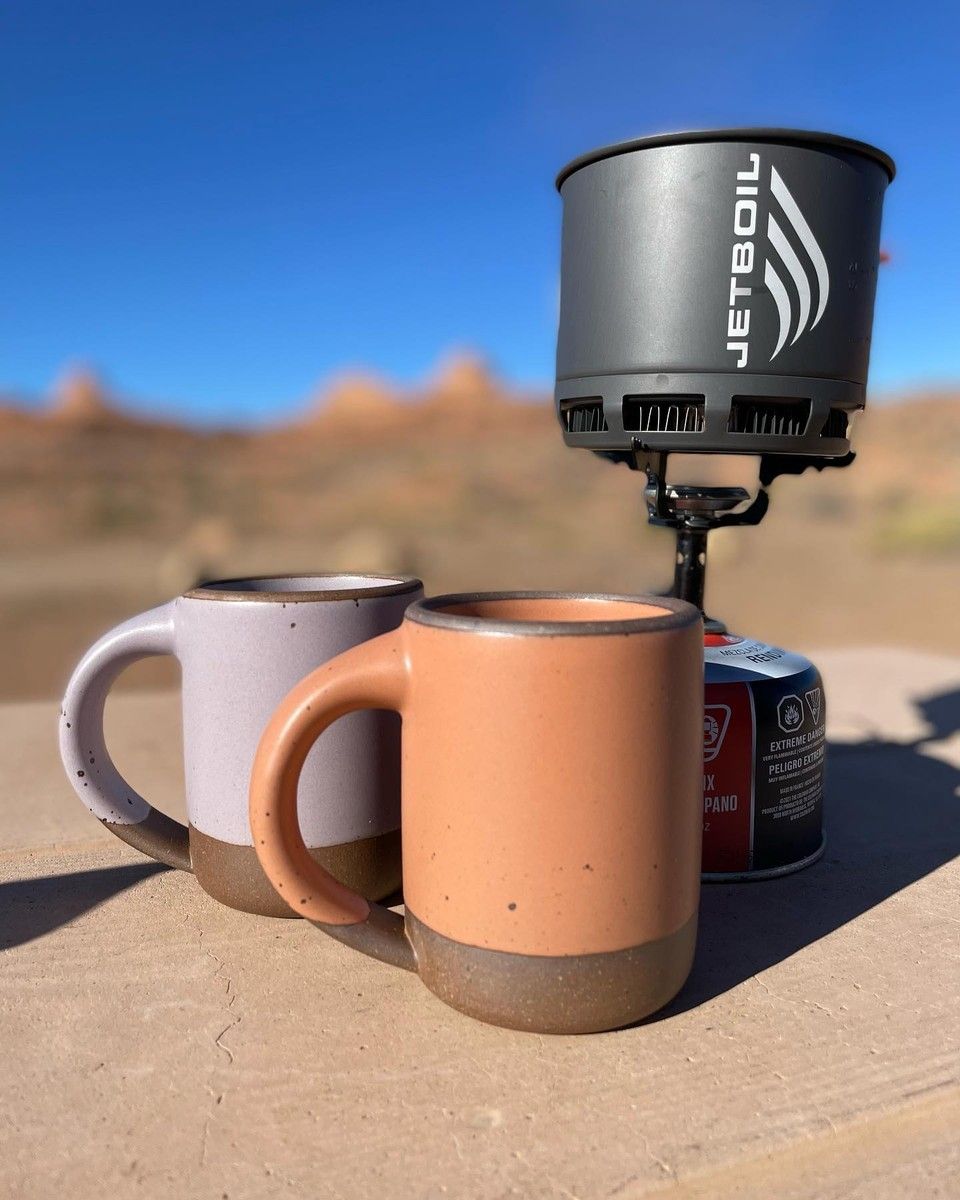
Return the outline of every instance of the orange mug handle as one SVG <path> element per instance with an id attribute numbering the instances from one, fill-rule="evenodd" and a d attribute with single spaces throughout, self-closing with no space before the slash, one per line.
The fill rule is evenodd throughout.
<path id="1" fill-rule="evenodd" d="M 252 768 L 249 813 L 254 846 L 265 873 L 280 896 L 299 914 L 332 936 L 372 956 L 408 970 L 417 971 L 416 955 L 405 933 L 403 918 L 389 909 L 369 901 L 341 883 L 310 856 L 299 828 L 297 805 L 298 784 L 307 755 L 324 730 L 339 717 L 362 708 L 392 709 L 401 713 L 410 675 L 403 626 L 352 648 L 313 671 L 288 693 L 273 715 L 261 737 Z"/>

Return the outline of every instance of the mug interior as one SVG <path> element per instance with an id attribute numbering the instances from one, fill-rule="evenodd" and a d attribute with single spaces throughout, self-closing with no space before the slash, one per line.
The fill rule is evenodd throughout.
<path id="1" fill-rule="evenodd" d="M 543 597 L 514 597 L 491 599 L 480 599 L 447 605 L 433 611 L 490 620 L 518 622 L 555 623 L 635 620 L 667 615 L 668 609 L 646 602 L 591 596 L 580 597 L 572 596 L 564 597 L 547 596 Z"/>
<path id="2" fill-rule="evenodd" d="M 537 592 L 483 593 L 442 596 L 417 602 L 407 610 L 407 618 L 419 623 L 479 632 L 501 632 L 521 634 L 580 634 L 645 632 L 684 625 L 699 618 L 699 614 L 693 606 L 672 597 L 659 597 Z"/>

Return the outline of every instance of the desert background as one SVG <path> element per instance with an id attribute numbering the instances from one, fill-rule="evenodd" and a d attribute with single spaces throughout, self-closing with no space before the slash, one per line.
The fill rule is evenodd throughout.
<path id="1" fill-rule="evenodd" d="M 356 371 L 330 379 L 290 417 L 254 429 L 200 428 L 147 418 L 88 367 L 68 367 L 46 397 L 5 396 L 0 405 L 0 701 L 57 697 L 84 647 L 114 624 L 205 579 L 255 573 L 357 570 L 416 572 L 430 591 L 530 587 L 632 591 L 667 589 L 672 576 L 672 533 L 645 524 L 641 475 L 564 446 L 548 391 L 517 390 L 473 349 L 443 353 L 419 385 L 402 389 L 370 372 Z M 960 387 L 872 398 L 851 435 L 858 456 L 851 468 L 779 479 L 772 487 L 770 512 L 761 526 L 713 533 L 706 606 L 733 630 L 801 650 L 840 645 L 895 645 L 948 653 L 960 652 Z M 676 460 L 675 478 L 701 479 L 708 470 L 733 483 L 756 480 L 752 460 Z M 121 684 L 138 688 L 175 685 L 177 668 L 171 661 L 154 660 L 131 667 Z"/>

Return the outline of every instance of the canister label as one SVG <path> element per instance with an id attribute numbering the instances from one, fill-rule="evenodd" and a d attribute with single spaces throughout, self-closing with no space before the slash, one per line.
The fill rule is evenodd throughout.
<path id="1" fill-rule="evenodd" d="M 817 851 L 822 839 L 822 806 L 825 745 L 825 709 L 822 682 L 815 667 L 801 656 L 756 641 L 728 635 L 707 635 L 705 642 L 706 685 L 704 727 L 703 870 L 709 873 L 733 873 L 768 870 L 802 860 Z"/>

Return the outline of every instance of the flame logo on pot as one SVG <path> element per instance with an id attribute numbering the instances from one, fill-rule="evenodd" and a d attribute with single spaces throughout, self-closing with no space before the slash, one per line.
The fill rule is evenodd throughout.
<path id="1" fill-rule="evenodd" d="M 829 297 L 829 272 L 822 249 L 798 205 L 775 167 L 771 165 L 770 188 L 772 197 L 777 201 L 785 223 L 789 226 L 808 257 L 817 285 L 817 310 L 811 324 L 812 292 L 809 270 L 801 261 L 772 210 L 768 213 L 767 230 L 769 244 L 792 281 L 798 298 L 796 325 L 790 344 L 795 344 L 806 330 L 815 328 L 823 316 Z M 776 305 L 779 322 L 778 340 L 770 359 L 771 363 L 782 350 L 794 326 L 793 302 L 783 279 L 769 256 L 764 266 L 764 282 Z"/>

